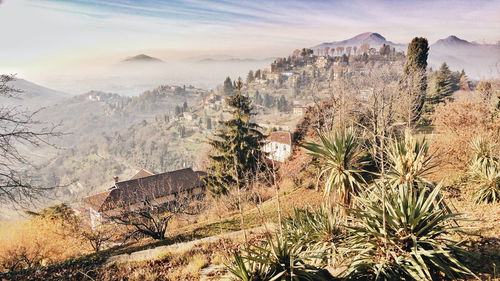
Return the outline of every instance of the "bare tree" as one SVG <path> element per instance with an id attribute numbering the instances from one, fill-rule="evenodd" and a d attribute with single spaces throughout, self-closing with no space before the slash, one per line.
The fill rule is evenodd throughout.
<path id="1" fill-rule="evenodd" d="M 109 244 L 120 240 L 120 231 L 117 231 L 116 227 L 108 222 L 104 222 L 94 226 L 85 221 L 80 221 L 80 224 L 75 231 L 75 234 L 82 240 L 88 243 L 91 247 L 96 253 L 103 249 Z"/>
<path id="2" fill-rule="evenodd" d="M 25 154 L 21 152 L 20 146 L 33 147 L 38 147 L 44 145 L 50 145 L 49 138 L 62 135 L 57 131 L 58 125 L 43 123 L 36 119 L 36 114 L 40 111 L 30 112 L 23 109 L 19 106 L 10 106 L 0 105 L 0 202 L 4 203 L 9 202 L 19 204 L 23 203 L 27 199 L 33 198 L 49 188 L 38 186 L 33 176 L 29 174 L 29 169 L 34 167 Z M 0 75 L 0 97 L 11 98 L 21 95 L 21 91 L 11 86 L 12 82 L 16 79 L 13 75 Z"/>
<path id="3" fill-rule="evenodd" d="M 388 142 L 395 133 L 396 113 L 396 102 L 398 95 L 398 85 L 399 73 L 395 67 L 391 66 L 378 66 L 370 69 L 368 73 L 359 81 L 363 89 L 361 95 L 362 100 L 364 100 L 364 106 L 363 110 L 364 116 L 363 120 L 359 125 L 363 127 L 370 144 L 371 153 L 380 171 L 383 173 L 386 165 L 386 157 L 385 152 Z"/>
<path id="4" fill-rule="evenodd" d="M 329 56 L 329 53 L 331 48 L 329 47 L 325 47 L 325 55 L 328 56 Z"/>
<path id="5" fill-rule="evenodd" d="M 347 48 L 346 46 L 346 51 L 348 56 L 350 56 L 352 49 L 351 45 L 350 47 L 349 45 Z"/>

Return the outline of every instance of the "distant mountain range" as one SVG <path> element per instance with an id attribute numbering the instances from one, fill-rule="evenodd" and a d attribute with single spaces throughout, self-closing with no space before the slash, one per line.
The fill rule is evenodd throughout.
<path id="1" fill-rule="evenodd" d="M 164 61 L 160 59 L 150 56 L 144 54 L 140 54 L 135 56 L 126 58 L 127 59 L 122 60 L 122 62 L 131 63 L 131 62 L 140 63 L 164 63 Z"/>
<path id="2" fill-rule="evenodd" d="M 428 62 L 430 67 L 436 68 L 444 62 L 448 64 L 451 69 L 458 70 L 464 69 L 469 76 L 476 79 L 500 76 L 500 44 L 482 44 L 465 40 L 453 35 L 439 40 L 430 45 L 429 57 Z M 369 46 L 377 49 L 384 44 L 395 47 L 397 50 L 406 52 L 407 44 L 396 43 L 389 41 L 383 36 L 378 33 L 370 32 L 366 32 L 345 40 L 322 43 L 310 48 L 317 52 L 327 47 L 331 48 L 353 46 L 359 47 L 364 44 L 369 44 Z"/>

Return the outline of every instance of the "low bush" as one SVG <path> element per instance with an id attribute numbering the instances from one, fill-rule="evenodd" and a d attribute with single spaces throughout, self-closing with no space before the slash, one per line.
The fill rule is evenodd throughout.
<path id="1" fill-rule="evenodd" d="M 460 261 L 464 253 L 458 243 L 449 239 L 450 235 L 462 231 L 457 225 L 458 215 L 450 213 L 440 207 L 439 187 L 431 189 L 420 184 L 416 189 L 408 184 L 391 185 L 383 182 L 374 189 L 371 198 L 358 198 L 361 207 L 351 211 L 353 222 L 352 233 L 348 243 L 352 245 L 351 252 L 354 256 L 348 269 L 345 273 L 349 279 L 358 280 L 434 280 L 462 278 L 475 275 Z"/>

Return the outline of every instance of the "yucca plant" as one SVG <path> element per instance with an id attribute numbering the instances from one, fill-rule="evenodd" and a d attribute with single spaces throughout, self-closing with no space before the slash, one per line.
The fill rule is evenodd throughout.
<path id="1" fill-rule="evenodd" d="M 285 236 L 277 235 L 274 239 L 269 238 L 260 245 L 254 245 L 242 251 L 242 254 L 233 254 L 234 260 L 233 265 L 227 265 L 228 269 L 236 280 L 280 280 L 287 281 L 310 280 L 329 280 L 329 276 L 324 273 L 322 269 L 309 264 L 309 258 L 310 252 L 308 252 L 306 247 L 299 243 L 294 243 Z"/>
<path id="2" fill-rule="evenodd" d="M 432 169 L 436 167 L 435 156 L 429 153 L 429 146 L 427 140 L 424 138 L 418 139 L 410 134 L 407 130 L 403 139 L 393 141 L 388 150 L 388 156 L 389 170 L 386 177 L 392 182 L 397 184 L 402 183 L 409 183 L 411 184 L 421 182 L 427 185 L 432 184 L 424 177 L 430 173 Z"/>
<path id="3" fill-rule="evenodd" d="M 367 163 L 364 159 L 363 155 L 353 130 L 349 129 L 327 133 L 320 133 L 320 143 L 307 142 L 304 146 L 308 153 L 319 161 L 321 169 L 319 176 L 320 178 L 326 175 L 326 181 L 324 194 L 327 198 L 333 194 L 337 201 L 347 206 L 351 205 L 353 196 L 357 195 L 362 191 L 362 187 L 365 182 L 363 175 L 363 168 Z"/>
<path id="4" fill-rule="evenodd" d="M 474 155 L 469 168 L 469 173 L 471 176 L 473 184 L 477 185 L 477 189 L 474 193 L 474 201 L 477 203 L 485 203 L 500 202 L 500 160 L 493 153 L 493 149 L 490 144 L 480 137 L 472 141 L 472 146 L 474 153 Z"/>
<path id="5" fill-rule="evenodd" d="M 247 256 L 246 258 L 234 251 L 233 256 L 234 261 L 231 264 L 227 264 L 226 267 L 228 270 L 236 280 L 249 281 L 255 281 L 268 280 L 271 278 L 270 273 L 270 269 L 268 264 L 262 263 L 255 261 L 256 257 L 251 257 Z M 248 255 L 252 255 L 252 253 L 248 253 Z"/>
<path id="6" fill-rule="evenodd" d="M 358 198 L 361 207 L 351 211 L 353 222 L 352 235 L 349 241 L 353 246 L 351 250 L 353 255 L 352 262 L 345 273 L 347 278 L 357 280 L 436 280 L 461 278 L 474 275 L 459 259 L 463 252 L 457 243 L 449 239 L 449 235 L 462 231 L 455 223 L 459 215 L 448 213 L 439 206 L 439 195 L 440 187 L 430 188 L 421 183 L 417 184 L 417 188 L 406 184 L 396 184 L 385 181 L 376 185 L 370 198 Z M 384 188 L 386 195 L 382 196 Z"/>
<path id="7" fill-rule="evenodd" d="M 314 264 L 320 266 L 333 264 L 343 258 L 344 247 L 342 243 L 346 236 L 345 228 L 341 224 L 342 220 L 339 212 L 328 204 L 323 204 L 321 208 L 315 211 L 304 209 L 296 209 L 293 216 L 285 218 L 282 223 L 284 235 L 288 236 L 293 243 L 304 245 L 310 251 L 315 253 L 316 261 Z"/>
<path id="8" fill-rule="evenodd" d="M 488 166 L 495 165 L 499 160 L 497 156 L 493 154 L 494 149 L 490 143 L 482 137 L 474 138 L 471 143 L 471 147 L 473 152 L 473 157 L 471 163 L 470 170 L 474 170 L 476 166 L 480 168 L 483 166 Z"/>
<path id="9" fill-rule="evenodd" d="M 474 193 L 474 201 L 477 203 L 487 203 L 500 202 L 500 165 L 496 163 L 490 164 L 484 162 L 480 164 L 475 164 L 472 171 L 473 179 L 473 183 L 477 185 L 477 189 Z"/>

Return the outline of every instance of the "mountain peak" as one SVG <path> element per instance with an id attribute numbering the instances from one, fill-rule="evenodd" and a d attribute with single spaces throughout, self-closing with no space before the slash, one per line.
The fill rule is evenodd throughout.
<path id="1" fill-rule="evenodd" d="M 123 62 L 163 62 L 163 61 L 157 58 L 153 57 L 143 54 L 141 54 L 131 57 L 129 57 L 123 60 Z"/>
<path id="2" fill-rule="evenodd" d="M 469 46 L 474 44 L 464 39 L 461 39 L 454 35 L 451 35 L 447 37 L 446 38 L 437 40 L 434 44 L 434 45 L 443 46 Z"/>
<path id="3" fill-rule="evenodd" d="M 375 32 L 366 32 L 357 35 L 349 39 L 344 40 L 340 41 L 326 42 L 311 48 L 316 49 L 321 49 L 327 47 L 340 47 L 355 46 L 359 47 L 364 44 L 368 44 L 369 46 L 374 48 L 378 48 L 384 44 L 393 46 L 399 49 L 403 49 L 404 45 L 391 42 L 391 41 L 386 40 L 386 38 L 380 34 Z"/>
<path id="4" fill-rule="evenodd" d="M 355 36 L 352 38 L 350 39 L 372 39 L 386 41 L 386 38 L 380 34 L 379 33 L 371 32 L 366 32 Z"/>

